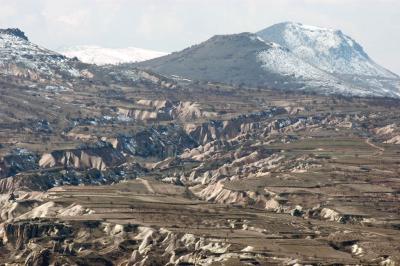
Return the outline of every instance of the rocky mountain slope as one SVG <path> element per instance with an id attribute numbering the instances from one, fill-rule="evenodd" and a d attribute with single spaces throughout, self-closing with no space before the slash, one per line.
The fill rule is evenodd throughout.
<path id="1" fill-rule="evenodd" d="M 298 57 L 312 65 L 320 69 L 330 73 L 366 76 L 372 76 L 398 80 L 399 76 L 382 67 L 373 61 L 364 50 L 360 44 L 350 37 L 344 34 L 342 31 L 306 25 L 299 23 L 285 22 L 273 25 L 256 33 L 263 39 L 276 43 L 287 48 Z"/>
<path id="2" fill-rule="evenodd" d="M 400 77 L 392 72 L 379 65 L 370 58 L 359 43 L 343 33 L 342 31 L 306 25 L 299 23 L 287 22 L 285 23 L 276 24 L 258 32 L 256 34 L 265 40 L 274 42 L 289 49 L 296 56 L 311 65 L 319 69 L 329 73 L 346 81 L 354 86 L 367 88 L 366 93 L 371 92 L 376 95 L 385 94 L 388 96 L 398 96 L 399 90 L 399 83 Z"/>
<path id="3" fill-rule="evenodd" d="M 7 29 L 5 30 L 0 30 L 0 70 L 2 74 L 9 74 L 17 76 L 34 78 L 37 79 L 42 76 L 60 76 L 77 78 L 82 75 L 76 65 L 78 63 L 60 54 L 34 44 L 30 42 L 23 32 L 18 29 Z"/>
<path id="4" fill-rule="evenodd" d="M 319 76 L 329 82 L 334 78 L 291 55 L 288 50 L 272 43 L 267 43 L 254 34 L 250 33 L 242 33 L 240 34 L 215 36 L 205 42 L 191 47 L 179 52 L 156 59 L 144 62 L 138 65 L 164 74 L 173 75 L 177 75 L 191 79 L 200 80 L 208 80 L 216 82 L 224 82 L 238 85 L 241 84 L 246 84 L 254 86 L 263 86 L 283 88 L 301 87 L 302 85 L 296 79 L 306 73 L 313 76 Z M 266 65 L 268 63 L 274 64 L 274 69 L 278 68 L 282 71 L 270 71 Z M 292 76 L 293 69 L 298 69 L 297 76 Z M 265 58 L 270 56 L 275 59 L 273 62 Z M 285 68 L 289 69 L 287 72 Z"/>
<path id="5" fill-rule="evenodd" d="M 77 58 L 81 61 L 85 63 L 100 65 L 112 64 L 131 63 L 144 61 L 163 56 L 167 54 L 167 53 L 144 49 L 134 47 L 120 48 L 107 48 L 98 46 L 88 45 L 79 45 L 81 46 L 76 46 L 64 48 L 58 50 L 59 53 L 64 55 L 69 58 Z"/>
<path id="6" fill-rule="evenodd" d="M 96 65 L 83 63 L 76 58 L 70 58 L 30 42 L 23 32 L 18 29 L 0 29 L 0 75 L 7 80 L 12 80 L 23 79 L 26 86 L 38 87 L 40 83 L 40 90 L 45 90 L 57 93 L 61 91 L 72 90 L 74 86 L 78 87 L 90 84 L 104 85 L 108 81 L 116 82 L 120 84 L 128 84 L 145 82 L 164 87 L 171 87 L 176 83 L 172 80 L 152 72 L 141 70 L 136 68 L 124 69 L 118 69 L 112 66 L 106 66 L 102 67 Z"/>

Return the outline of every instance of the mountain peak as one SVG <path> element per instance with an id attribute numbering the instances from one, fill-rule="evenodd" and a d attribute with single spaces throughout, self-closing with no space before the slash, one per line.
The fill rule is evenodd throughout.
<path id="1" fill-rule="evenodd" d="M 327 31 L 334 32 L 338 32 L 341 30 L 336 30 L 334 29 L 321 27 L 317 26 L 309 25 L 298 22 L 286 21 L 288 22 L 284 22 L 273 25 L 270 27 L 280 25 L 287 27 L 297 28 L 310 31 Z"/>
<path id="2" fill-rule="evenodd" d="M 28 41 L 28 39 L 25 34 L 24 32 L 17 28 L 8 28 L 6 29 L 0 29 L 0 34 L 4 34 L 14 36 L 25 40 Z"/>
<path id="3" fill-rule="evenodd" d="M 243 46 L 247 43 L 251 43 L 254 45 L 260 45 L 264 46 L 265 42 L 261 37 L 254 33 L 248 32 L 244 32 L 240 33 L 223 35 L 215 35 L 203 43 L 219 43 L 224 42 L 237 43 L 241 43 Z"/>
<path id="4" fill-rule="evenodd" d="M 257 37 L 257 35 L 253 33 L 249 32 L 240 32 L 242 33 L 228 34 L 214 35 L 214 36 L 209 39 L 209 40 L 222 39 L 231 39 L 248 38 Z"/>
<path id="5" fill-rule="evenodd" d="M 221 82 L 237 85 L 244 84 L 251 86 L 260 86 L 283 89 L 313 90 L 322 93 L 335 93 L 347 95 L 373 96 L 387 96 L 400 97 L 400 93 L 397 76 L 384 68 L 373 62 L 358 44 L 339 30 L 335 30 L 305 25 L 300 23 L 287 22 L 274 25 L 256 34 L 246 32 L 226 35 L 216 35 L 201 43 L 163 57 L 139 63 L 137 66 L 144 67 L 163 74 L 183 77 L 188 79 Z"/>
<path id="6" fill-rule="evenodd" d="M 275 42 L 289 49 L 297 56 L 308 63 L 322 70 L 332 74 L 367 76 L 375 76 L 385 78 L 399 78 L 395 74 L 377 64 L 369 57 L 360 44 L 350 37 L 344 34 L 341 30 L 337 30 L 307 25 L 301 23 L 291 22 L 283 22 L 271 26 L 256 33 L 265 40 Z"/>
<path id="7" fill-rule="evenodd" d="M 0 29 L 0 73 L 5 75 L 18 76 L 36 80 L 43 78 L 50 79 L 61 76 L 65 78 L 74 77 L 80 77 L 80 72 L 75 66 L 75 62 L 69 61 L 66 57 L 62 55 L 30 42 L 23 32 L 19 29 L 15 28 L 11 28 L 7 29 Z"/>

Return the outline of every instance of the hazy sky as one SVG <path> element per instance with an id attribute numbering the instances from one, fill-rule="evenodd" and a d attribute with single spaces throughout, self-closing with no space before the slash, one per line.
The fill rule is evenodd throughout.
<path id="1" fill-rule="evenodd" d="M 65 46 L 85 44 L 92 44 L 109 47 L 123 47 L 132 46 L 170 52 L 179 50 L 196 43 L 203 41 L 216 34 L 236 33 L 246 31 L 254 32 L 278 22 L 292 21 L 319 26 L 340 29 L 358 41 L 373 59 L 396 73 L 400 73 L 400 0 L 0 0 L 0 27 L 18 27 L 25 31 L 31 41 L 53 49 Z"/>

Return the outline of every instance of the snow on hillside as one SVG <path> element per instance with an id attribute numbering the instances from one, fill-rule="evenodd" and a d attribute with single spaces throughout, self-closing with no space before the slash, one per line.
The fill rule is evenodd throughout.
<path id="1" fill-rule="evenodd" d="M 69 63 L 71 60 L 62 55 L 32 43 L 28 39 L 20 29 L 0 29 L 0 73 L 23 76 L 35 76 L 36 74 L 50 76 L 61 74 L 74 77 L 80 76 L 80 72 Z"/>
<path id="2" fill-rule="evenodd" d="M 126 63 L 139 62 L 163 56 L 167 54 L 167 53 L 155 51 L 132 47 L 124 48 L 106 48 L 98 46 L 92 46 L 84 45 L 82 46 L 78 46 L 61 49 L 59 52 L 64 55 L 71 58 L 76 57 L 81 61 L 85 63 L 95 64 L 99 65 L 114 64 Z"/>
<path id="3" fill-rule="evenodd" d="M 312 88 L 318 88 L 319 92 L 330 93 L 339 93 L 345 95 L 372 96 L 381 96 L 400 97 L 400 86 L 398 86 L 399 80 L 393 80 L 384 78 L 382 79 L 374 77 L 363 77 L 356 75 L 352 75 L 350 79 L 345 78 L 324 70 L 313 65 L 288 49 L 276 43 L 263 41 L 266 45 L 265 49 L 257 54 L 257 58 L 261 64 L 261 66 L 265 71 L 284 75 L 289 77 L 293 77 L 304 84 L 303 89 Z M 312 26 L 306 26 L 312 28 Z"/>
<path id="4" fill-rule="evenodd" d="M 261 65 L 266 71 L 288 76 L 292 76 L 304 82 L 306 87 L 319 87 L 321 91 L 341 93 L 348 95 L 373 95 L 373 93 L 362 90 L 350 84 L 344 84 L 343 81 L 328 73 L 315 67 L 298 57 L 289 50 L 275 43 L 266 43 L 269 47 L 269 48 L 257 54 L 257 58 L 261 63 Z"/>
<path id="5" fill-rule="evenodd" d="M 372 76 L 384 78 L 395 79 L 399 78 L 398 76 L 377 64 L 369 57 L 358 43 L 348 36 L 344 34 L 339 30 L 336 30 L 305 25 L 300 23 L 286 22 L 273 25 L 257 33 L 262 38 L 267 41 L 271 41 L 279 44 L 287 48 L 297 56 L 312 65 L 320 69 L 330 73 L 353 75 Z"/>
<path id="6" fill-rule="evenodd" d="M 263 51 L 258 54 L 258 58 L 262 63 L 262 67 L 276 73 L 280 73 L 286 75 L 293 75 L 297 78 L 314 79 L 316 78 L 321 79 L 327 74 L 316 68 L 299 58 L 293 54 L 288 50 L 276 44 L 272 43 L 272 47 L 267 50 Z"/>

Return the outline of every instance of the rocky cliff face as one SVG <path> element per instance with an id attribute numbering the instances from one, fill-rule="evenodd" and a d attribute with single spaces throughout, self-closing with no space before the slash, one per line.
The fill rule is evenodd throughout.
<path id="1" fill-rule="evenodd" d="M 6 29 L 0 29 L 0 34 L 4 34 L 17 37 L 22 39 L 26 41 L 29 41 L 24 32 L 17 28 L 10 28 Z"/>
<path id="2" fill-rule="evenodd" d="M 138 132 L 134 134 L 127 134 L 109 138 L 103 138 L 112 144 L 115 149 L 129 155 L 132 155 L 144 157 L 155 157 L 163 159 L 171 156 L 175 156 L 183 152 L 185 149 L 197 146 L 197 142 L 186 133 L 180 126 L 172 125 L 162 126 L 152 126 L 147 129 Z"/>
<path id="3" fill-rule="evenodd" d="M 20 222 L 15 224 L 5 224 L 3 228 L 3 243 L 11 246 L 17 250 L 23 250 L 29 242 L 32 239 L 47 235 L 48 236 L 68 237 L 71 233 L 71 229 L 62 224 L 44 223 Z"/>
<path id="4" fill-rule="evenodd" d="M 0 193 L 6 194 L 12 192 L 10 191 L 25 190 L 43 191 L 52 187 L 52 186 L 57 183 L 53 180 L 57 178 L 50 177 L 45 174 L 41 175 L 37 174 L 28 175 L 24 176 L 20 175 L 0 179 Z M 63 175 L 59 175 L 59 179 L 62 179 Z"/>
<path id="5" fill-rule="evenodd" d="M 218 116 L 216 112 L 204 110 L 204 108 L 201 104 L 194 102 L 179 102 L 181 101 L 174 102 L 166 100 L 164 101 L 154 100 L 141 100 L 137 101 L 138 106 L 142 106 L 145 108 L 127 109 L 121 108 L 118 110 L 121 115 L 132 118 L 136 120 L 149 121 L 170 121 L 174 120 L 183 121 L 191 121 L 203 118 L 204 119 L 209 119 Z"/>
<path id="6" fill-rule="evenodd" d="M 203 265 L 208 265 L 212 263 L 220 263 L 235 258 L 239 260 L 242 255 L 233 253 L 228 256 L 223 256 L 224 253 L 229 253 L 230 245 L 217 240 L 201 237 L 188 233 L 178 233 L 162 228 L 158 229 L 154 228 L 134 225 L 115 225 L 107 223 L 88 222 L 70 223 L 54 223 L 44 220 L 39 222 L 23 222 L 4 224 L 2 228 L 2 240 L 4 245 L 20 252 L 30 253 L 23 262 L 27 265 L 45 265 L 62 262 L 69 263 L 105 265 L 112 265 L 115 260 L 121 265 L 164 265 L 168 264 L 177 265 L 197 263 Z M 119 249 L 112 251 L 120 254 L 119 258 L 114 257 L 113 253 L 107 253 L 107 259 L 91 252 L 85 255 L 74 256 L 84 249 L 90 251 L 91 245 L 88 241 L 92 241 L 95 231 L 101 239 L 116 238 Z M 98 246 L 105 250 L 114 248 L 112 244 L 104 242 Z M 73 238 L 79 235 L 83 241 L 80 245 L 72 243 Z M 46 244 L 38 238 L 49 239 L 48 244 L 53 243 L 49 248 L 39 244 Z M 124 253 L 125 249 L 134 250 L 130 253 Z M 6 259 L 14 259 L 17 263 L 18 257 Z M 251 258 L 256 261 L 255 257 Z"/>
<path id="7" fill-rule="evenodd" d="M 37 169 L 37 159 L 36 155 L 24 149 L 16 149 L 10 152 L 12 153 L 6 155 L 0 159 L 0 178 L 8 177 L 17 174 L 17 173 L 32 170 Z"/>
<path id="8" fill-rule="evenodd" d="M 392 144 L 400 144 L 400 127 L 395 123 L 378 128 L 376 128 L 372 131 L 385 143 Z"/>
<path id="9" fill-rule="evenodd" d="M 39 167 L 46 168 L 59 166 L 66 167 L 73 167 L 79 169 L 97 169 L 103 171 L 112 166 L 116 166 L 122 164 L 125 160 L 123 155 L 119 152 L 111 147 L 112 146 L 104 143 L 91 147 L 84 147 L 79 149 L 71 150 L 54 151 L 50 153 L 43 154 L 39 162 Z"/>
<path id="10" fill-rule="evenodd" d="M 273 116 L 281 114 L 286 113 L 286 109 L 282 108 L 273 107 L 273 108 L 263 111 L 240 116 L 227 120 L 223 121 L 219 120 L 212 120 L 209 122 L 203 123 L 200 125 L 192 124 L 188 123 L 185 129 L 192 138 L 198 141 L 199 144 L 205 144 L 214 140 L 224 140 L 231 139 L 242 134 L 249 132 L 256 129 L 260 127 L 259 120 L 267 119 Z"/>

